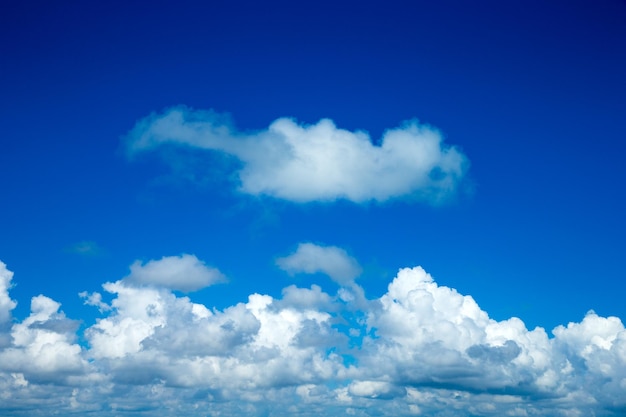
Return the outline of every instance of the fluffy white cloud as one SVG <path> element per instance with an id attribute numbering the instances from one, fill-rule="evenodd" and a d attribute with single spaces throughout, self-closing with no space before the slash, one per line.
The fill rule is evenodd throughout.
<path id="1" fill-rule="evenodd" d="M 82 349 L 78 344 L 74 343 L 78 326 L 77 322 L 67 319 L 63 313 L 59 312 L 60 304 L 45 296 L 40 295 L 32 298 L 31 305 L 31 314 L 23 322 L 14 324 L 11 331 L 12 344 L 0 352 L 0 370 L 8 372 L 15 372 L 19 380 L 39 382 L 65 382 L 69 376 L 86 374 L 87 363 L 82 356 Z"/>
<path id="2" fill-rule="evenodd" d="M 403 385 L 419 387 L 453 387 L 469 391 L 525 394 L 530 391 L 541 393 L 543 388 L 535 382 L 551 369 L 551 347 L 547 334 L 540 327 L 528 332 L 521 320 L 514 318 L 500 322 L 490 319 L 485 311 L 481 310 L 472 297 L 461 295 L 453 289 L 437 285 L 422 268 L 402 269 L 389 287 L 389 291 L 381 298 L 379 307 L 368 312 L 367 323 L 375 336 L 365 340 L 364 359 L 370 367 Z M 379 338 L 387 342 L 380 343 Z"/>
<path id="3" fill-rule="evenodd" d="M 305 273 L 311 274 L 321 272 L 327 275 L 339 284 L 345 286 L 352 284 L 354 280 L 362 271 L 359 263 L 344 250 L 338 247 L 332 246 L 321 246 L 311 243 L 300 243 L 296 251 L 291 255 L 277 259 L 276 264 L 283 270 L 290 274 Z"/>
<path id="4" fill-rule="evenodd" d="M 17 303 L 9 297 L 9 290 L 12 285 L 13 272 L 9 271 L 6 266 L 7 265 L 0 260 L 0 348 L 1 348 L 9 343 L 9 336 L 7 331 L 10 327 L 11 317 L 11 311 L 16 307 Z"/>
<path id="5" fill-rule="evenodd" d="M 180 298 L 165 289 L 127 286 L 123 281 L 105 284 L 105 289 L 116 296 L 112 303 L 113 312 L 86 331 L 91 356 L 106 369 L 107 376 L 117 384 L 128 384 L 138 390 L 143 387 L 158 387 L 162 392 L 174 388 L 190 390 L 190 395 L 199 395 L 195 400 L 205 407 L 212 401 L 227 401 L 231 403 L 220 407 L 221 413 L 237 401 L 251 405 L 262 402 L 267 393 L 285 386 L 294 387 L 302 383 L 318 383 L 333 379 L 342 366 L 340 356 L 326 350 L 329 345 L 335 345 L 340 337 L 330 324 L 330 315 L 310 307 L 297 307 L 279 303 L 270 296 L 255 294 L 251 295 L 247 303 L 241 303 L 221 311 L 211 310 L 184 297 Z M 154 397 L 150 402 L 154 404 L 160 400 Z M 318 298 L 328 297 L 320 293 Z M 183 401 L 179 395 L 175 401 Z"/>
<path id="6" fill-rule="evenodd" d="M 180 256 L 174 256 L 164 257 L 159 260 L 151 260 L 144 264 L 140 261 L 136 261 L 130 267 L 131 272 L 129 276 L 125 278 L 126 282 L 139 285 L 152 285 L 187 292 L 195 291 L 225 280 L 224 275 L 218 270 L 207 266 L 194 255 L 184 254 Z"/>
<path id="7" fill-rule="evenodd" d="M 6 264 L 0 261 L 0 326 L 10 321 L 11 315 L 11 311 L 16 307 L 16 302 L 10 298 L 9 294 L 9 290 L 12 285 L 13 272 L 10 271 L 6 268 Z"/>
<path id="8" fill-rule="evenodd" d="M 312 285 L 310 289 L 296 287 L 294 284 L 283 289 L 282 294 L 283 298 L 279 302 L 281 306 L 293 307 L 300 309 L 331 309 L 333 301 L 331 297 L 327 293 L 323 292 L 320 286 L 316 285 Z"/>
<path id="9" fill-rule="evenodd" d="M 252 293 L 247 300 L 220 311 L 177 295 L 164 286 L 136 285 L 127 278 L 102 285 L 113 298 L 109 305 L 99 296 L 83 294 L 86 302 L 99 308 L 102 317 L 81 332 L 76 321 L 66 318 L 57 302 L 42 295 L 32 298 L 30 315 L 21 321 L 10 324 L 8 344 L 0 348 L 0 414 L 34 415 L 82 413 L 110 417 L 117 415 L 212 415 L 333 416 L 343 414 L 359 416 L 399 416 L 418 415 L 441 416 L 534 416 L 622 415 L 626 407 L 626 330 L 621 320 L 589 312 L 582 321 L 555 328 L 551 338 L 541 327 L 530 330 L 517 318 L 495 322 L 471 297 L 436 283 L 421 267 L 400 270 L 385 294 L 359 305 L 357 310 L 313 284 L 310 288 L 286 287 L 280 299 Z M 6 296 L 12 273 L 2 270 Z"/>
<path id="10" fill-rule="evenodd" d="M 454 147 L 444 146 L 441 134 L 435 129 L 412 120 L 384 133 L 380 146 L 376 146 L 364 131 L 353 132 L 337 128 L 331 120 L 324 119 L 313 125 L 302 125 L 289 118 L 282 118 L 271 123 L 267 129 L 252 133 L 242 133 L 233 128 L 227 117 L 208 111 L 196 111 L 183 107 L 176 107 L 159 114 L 154 114 L 138 122 L 127 136 L 126 143 L 129 156 L 169 145 L 223 152 L 243 162 L 238 174 L 241 192 L 257 195 L 265 195 L 296 202 L 329 201 L 344 199 L 359 203 L 373 200 L 380 201 L 410 195 L 436 203 L 454 193 L 465 174 L 468 166 L 467 157 Z"/>

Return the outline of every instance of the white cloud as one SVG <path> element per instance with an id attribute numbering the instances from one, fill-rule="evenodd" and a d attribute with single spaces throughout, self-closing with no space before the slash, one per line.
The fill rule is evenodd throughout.
<path id="1" fill-rule="evenodd" d="M 66 318 L 63 313 L 59 312 L 60 304 L 45 296 L 40 295 L 32 298 L 31 305 L 31 314 L 22 322 L 13 325 L 11 332 L 12 344 L 0 352 L 0 369 L 9 372 L 16 372 L 20 380 L 26 378 L 31 381 L 48 382 L 64 382 L 69 375 L 79 375 L 84 374 L 87 368 L 87 362 L 83 359 L 81 347 L 74 343 L 78 323 Z"/>
<path id="2" fill-rule="evenodd" d="M 407 395 L 404 387 L 399 386 L 383 381 L 372 381 L 364 380 L 362 381 L 355 381 L 348 386 L 348 392 L 352 395 L 358 397 L 366 397 L 375 399 L 378 398 L 390 398 Z"/>
<path id="3" fill-rule="evenodd" d="M 521 395 L 529 391 L 541 393 L 541 387 L 536 386 L 535 380 L 551 369 L 550 356 L 551 348 L 547 334 L 540 327 L 528 332 L 521 320 L 514 318 L 500 322 L 490 319 L 485 311 L 481 310 L 472 297 L 461 295 L 453 289 L 437 285 L 422 268 L 402 269 L 389 286 L 388 292 L 380 300 L 380 307 L 368 312 L 367 323 L 377 337 L 366 339 L 363 359 L 369 366 L 364 369 L 388 376 L 400 384 L 423 387 L 455 387 L 469 391 L 490 392 L 515 392 Z M 380 343 L 378 338 L 384 340 L 388 343 Z"/>
<path id="4" fill-rule="evenodd" d="M 11 312 L 16 307 L 17 303 L 10 298 L 9 291 L 12 285 L 13 272 L 9 271 L 6 266 L 7 265 L 0 260 L 0 348 L 9 344 L 10 342 L 10 337 L 7 331 L 10 327 L 11 323 Z"/>
<path id="5" fill-rule="evenodd" d="M 0 328 L 11 320 L 11 311 L 16 307 L 17 303 L 9 297 L 9 290 L 12 285 L 13 272 L 9 271 L 6 266 L 6 264 L 0 261 Z"/>
<path id="6" fill-rule="evenodd" d="M 111 310 L 111 306 L 102 301 L 102 295 L 97 292 L 90 293 L 83 291 L 78 294 L 80 297 L 85 299 L 84 304 L 93 306 L 97 307 L 102 312 L 106 311 Z"/>
<path id="7" fill-rule="evenodd" d="M 311 274 L 321 272 L 325 274 L 342 286 L 346 286 L 352 284 L 357 276 L 361 274 L 362 270 L 357 261 L 352 257 L 348 255 L 346 251 L 338 247 L 332 246 L 321 246 L 311 243 L 300 243 L 296 251 L 289 256 L 277 259 L 276 264 L 283 270 L 290 274 L 305 273 Z"/>
<path id="8" fill-rule="evenodd" d="M 184 254 L 180 256 L 174 256 L 164 257 L 159 260 L 151 260 L 145 264 L 140 261 L 135 261 L 130 267 L 131 272 L 129 276 L 125 278 L 126 282 L 139 285 L 152 285 L 187 292 L 195 291 L 226 280 L 224 276 L 219 270 L 207 266 L 194 255 Z"/>
<path id="9" fill-rule="evenodd" d="M 310 289 L 297 287 L 294 285 L 290 285 L 282 290 L 282 294 L 283 298 L 280 301 L 280 305 L 302 309 L 330 309 L 332 304 L 332 298 L 327 293 L 323 292 L 320 286 L 316 285 L 312 285 Z"/>
<path id="10" fill-rule="evenodd" d="M 620 318 L 588 313 L 582 321 L 555 328 L 551 337 L 541 328 L 530 330 L 517 318 L 493 321 L 472 297 L 436 283 L 422 268 L 401 269 L 384 295 L 359 305 L 358 312 L 313 284 L 310 288 L 286 287 L 280 299 L 252 293 L 247 300 L 220 311 L 177 295 L 164 286 L 139 286 L 125 279 L 102 285 L 113 299 L 108 305 L 95 293 L 83 293 L 87 303 L 100 308 L 102 317 L 81 332 L 77 322 L 66 317 L 58 302 L 40 294 L 32 299 L 30 316 L 10 324 L 8 344 L 0 348 L 0 414 L 31 414 L 36 408 L 59 414 L 88 413 L 98 417 L 111 417 L 119 414 L 140 415 L 264 415 L 333 416 L 348 412 L 356 416 L 405 416 L 409 415 L 450 416 L 534 416 L 621 415 L 626 408 L 626 330 Z M 12 276 L 5 268 L 1 275 L 8 290 Z M 77 340 L 87 340 L 84 347 Z"/>
<path id="11" fill-rule="evenodd" d="M 241 192 L 256 195 L 265 195 L 296 202 L 329 201 L 344 199 L 359 203 L 372 200 L 383 201 L 409 195 L 436 203 L 455 193 L 467 170 L 468 160 L 457 148 L 444 145 L 442 135 L 435 129 L 412 120 L 384 133 L 379 146 L 374 145 L 367 133 L 360 131 L 353 132 L 337 128 L 331 120 L 324 119 L 313 125 L 304 125 L 286 117 L 272 122 L 267 129 L 251 133 L 237 132 L 226 117 L 210 111 L 196 111 L 183 107 L 174 107 L 159 115 L 154 114 L 138 122 L 126 138 L 127 149 L 130 156 L 169 145 L 177 145 L 193 149 L 217 151 L 233 156 L 243 162 L 238 174 Z"/>

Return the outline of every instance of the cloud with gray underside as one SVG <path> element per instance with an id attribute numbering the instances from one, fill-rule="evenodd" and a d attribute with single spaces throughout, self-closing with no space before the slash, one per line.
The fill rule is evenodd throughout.
<path id="1" fill-rule="evenodd" d="M 496 321 L 470 296 L 439 283 L 421 267 L 400 269 L 383 294 L 356 305 L 341 301 L 340 290 L 333 295 L 317 284 L 305 289 L 290 284 L 279 297 L 256 293 L 220 310 L 178 293 L 182 286 L 189 290 L 212 284 L 216 271 L 191 254 L 134 263 L 129 276 L 101 285 L 104 292 L 80 293 L 86 304 L 97 308 L 101 316 L 91 324 L 65 316 L 60 303 L 45 295 L 32 296 L 28 315 L 21 320 L 12 315 L 17 303 L 12 299 L 13 273 L 0 261 L 0 415 L 33 415 L 34 406 L 64 415 L 75 414 L 111 417 L 121 414 L 140 415 L 143 409 L 158 417 L 175 414 L 190 416 L 223 415 L 235 416 L 300 415 L 334 416 L 345 413 L 358 416 L 467 416 L 521 416 L 622 415 L 626 407 L 623 384 L 626 379 L 626 329 L 618 317 L 602 317 L 590 310 L 581 320 L 556 327 L 550 334 L 540 327 L 529 329 L 519 317 Z M 338 260 L 356 262 L 336 246 L 314 246 L 313 256 L 300 246 L 284 261 L 295 271 L 326 269 L 331 274 Z"/>

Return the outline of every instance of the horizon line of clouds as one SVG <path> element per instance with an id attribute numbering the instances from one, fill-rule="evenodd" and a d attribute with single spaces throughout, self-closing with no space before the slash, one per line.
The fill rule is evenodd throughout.
<path id="1" fill-rule="evenodd" d="M 167 155 L 172 148 L 217 152 L 239 161 L 239 166 L 234 168 L 238 183 L 238 191 L 255 196 L 267 196 L 297 203 L 330 202 L 342 199 L 356 203 L 382 202 L 403 197 L 439 204 L 454 197 L 466 176 L 470 161 L 457 147 L 444 145 L 444 139 L 437 129 L 414 120 L 405 121 L 398 127 L 384 131 L 379 145 L 374 145 L 367 132 L 339 129 L 331 119 L 323 119 L 314 124 L 302 124 L 291 118 L 278 118 L 265 129 L 253 132 L 238 131 L 227 115 L 208 110 L 196 110 L 183 106 L 167 108 L 160 114 L 154 113 L 138 121 L 123 140 L 129 159 L 141 153 L 159 151 L 174 170 L 180 164 L 180 160 Z M 197 173 L 189 177 L 198 178 Z M 197 171 L 207 172 L 205 168 Z"/>
<path id="2" fill-rule="evenodd" d="M 17 303 L 9 297 L 13 275 L 0 260 L 0 399 L 0 410 L 30 412 L 33 406 L 60 412 L 91 412 L 97 416 L 113 416 L 119 411 L 149 410 L 157 416 L 162 403 L 187 416 L 217 413 L 232 415 L 307 415 L 313 408 L 315 415 L 430 415 L 434 416 L 491 415 L 618 415 L 626 409 L 626 329 L 618 317 L 600 317 L 591 310 L 581 321 L 555 327 L 551 338 L 541 326 L 529 331 L 518 317 L 496 322 L 470 297 L 438 283 L 420 267 L 401 269 L 381 297 L 354 301 L 342 296 L 342 290 L 360 288 L 353 279 L 335 280 L 340 288 L 334 296 L 315 284 L 309 288 L 285 287 L 281 298 L 260 294 L 220 311 L 174 293 L 181 285 L 174 284 L 181 270 L 202 271 L 208 266 L 190 254 L 142 263 L 136 268 L 147 268 L 149 279 L 138 279 L 132 274 L 118 281 L 104 283 L 102 288 L 113 297 L 110 303 L 103 302 L 100 293 L 80 293 L 86 304 L 99 308 L 102 317 L 79 333 L 79 321 L 65 316 L 59 303 L 42 294 L 31 298 L 31 314 L 20 322 L 10 316 Z M 294 253 L 281 259 L 293 260 L 294 273 L 333 272 L 338 260 L 359 264 L 338 247 L 308 244 L 300 244 Z M 196 278 L 182 285 L 198 286 Z M 328 263 L 319 253 L 330 255 Z"/>

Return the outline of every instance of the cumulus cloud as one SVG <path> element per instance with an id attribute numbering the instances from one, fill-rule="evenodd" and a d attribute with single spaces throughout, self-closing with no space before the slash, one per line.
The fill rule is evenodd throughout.
<path id="1" fill-rule="evenodd" d="M 219 311 L 172 292 L 172 288 L 161 285 L 137 285 L 126 278 L 102 286 L 113 300 L 107 305 L 97 293 L 83 293 L 87 303 L 99 308 L 102 316 L 83 331 L 61 311 L 59 303 L 43 295 L 32 297 L 30 316 L 8 324 L 8 345 L 0 347 L 0 414 L 33 414 L 33 410 L 48 410 L 49 414 L 89 413 L 95 416 L 134 415 L 220 415 L 333 416 L 346 413 L 357 416 L 399 416 L 418 415 L 441 416 L 532 416 L 622 415 L 626 408 L 626 329 L 618 317 L 602 317 L 591 311 L 582 320 L 555 328 L 550 336 L 543 328 L 528 329 L 519 318 L 495 321 L 469 296 L 437 283 L 422 267 L 401 269 L 383 294 L 360 306 L 354 320 L 344 320 L 347 306 L 315 284 L 308 288 L 286 287 L 281 298 L 252 293 L 248 299 Z M 3 269 L 4 287 L 9 288 L 12 274 Z"/>
<path id="2" fill-rule="evenodd" d="M 361 274 L 362 270 L 358 262 L 353 257 L 349 256 L 345 250 L 334 246 L 321 246 L 311 243 L 300 243 L 295 252 L 288 256 L 276 259 L 276 263 L 278 267 L 292 275 L 299 273 L 305 273 L 312 274 L 320 272 L 325 274 L 342 286 L 346 286 L 353 283 L 355 278 Z"/>
<path id="3" fill-rule="evenodd" d="M 153 114 L 138 122 L 125 138 L 129 156 L 148 151 L 174 146 L 199 150 L 216 151 L 233 157 L 241 162 L 241 167 L 237 173 L 241 192 L 254 195 L 265 195 L 294 202 L 331 201 L 343 199 L 359 203 L 373 200 L 379 202 L 403 196 L 412 196 L 436 203 L 454 194 L 467 171 L 468 161 L 465 155 L 455 147 L 444 145 L 441 133 L 435 129 L 412 120 L 384 133 L 378 146 L 374 144 L 366 132 L 358 131 L 354 132 L 338 128 L 330 119 L 324 119 L 315 124 L 305 125 L 288 118 L 280 118 L 270 124 L 268 128 L 255 132 L 242 132 L 235 129 L 227 117 L 211 111 L 197 111 L 182 107 L 174 107 L 160 114 Z"/>
<path id="4" fill-rule="evenodd" d="M 9 291 L 12 285 L 13 272 L 9 271 L 6 266 L 6 264 L 0 261 L 0 331 L 11 319 L 11 312 L 17 305 L 15 301 L 10 298 Z"/>
<path id="5" fill-rule="evenodd" d="M 13 325 L 11 332 L 12 344 L 0 352 L 0 369 L 6 372 L 16 372 L 19 377 L 32 382 L 50 382 L 65 383 L 69 375 L 83 375 L 87 368 L 87 363 L 82 356 L 82 348 L 75 342 L 78 324 L 74 321 L 67 319 L 63 313 L 59 312 L 60 304 L 46 296 L 40 295 L 32 298 L 31 305 L 31 313 L 23 322 Z"/>
<path id="6" fill-rule="evenodd" d="M 224 276 L 219 270 L 207 266 L 194 255 L 184 254 L 180 256 L 172 256 L 164 257 L 159 260 L 151 260 L 144 264 L 139 260 L 134 262 L 130 267 L 131 273 L 124 279 L 129 283 L 139 285 L 152 285 L 187 292 L 195 291 L 226 280 Z"/>
<path id="7" fill-rule="evenodd" d="M 363 357 L 373 367 L 377 361 L 386 365 L 376 367 L 398 383 L 418 387 L 452 387 L 472 392 L 509 392 L 521 395 L 531 391 L 539 393 L 542 388 L 534 385 L 536 380 L 552 369 L 550 365 L 551 348 L 547 333 L 541 328 L 528 331 L 520 319 L 513 318 L 499 323 L 490 319 L 471 297 L 462 295 L 450 288 L 438 285 L 422 268 L 402 269 L 389 287 L 388 292 L 380 300 L 380 306 L 368 312 L 367 322 L 375 337 L 365 340 L 365 350 L 369 353 Z M 388 342 L 380 344 L 378 337 Z"/>
<path id="8" fill-rule="evenodd" d="M 9 291 L 12 285 L 13 272 L 8 270 L 5 263 L 0 260 L 0 350 L 3 346 L 7 346 L 10 342 L 10 336 L 7 329 L 10 329 L 12 316 L 11 314 L 12 310 L 16 307 L 17 303 L 10 298 Z"/>
<path id="9" fill-rule="evenodd" d="M 330 295 L 322 291 L 321 286 L 313 284 L 310 289 L 306 288 L 300 288 L 293 285 L 287 287 L 282 290 L 282 298 L 279 303 L 282 305 L 298 308 L 305 308 L 313 309 L 315 308 L 330 309 L 333 301 Z"/>

